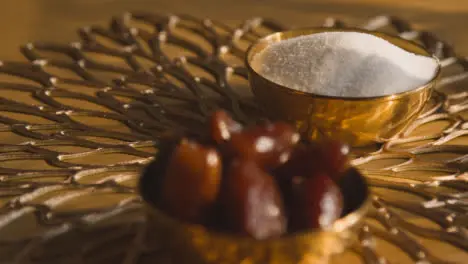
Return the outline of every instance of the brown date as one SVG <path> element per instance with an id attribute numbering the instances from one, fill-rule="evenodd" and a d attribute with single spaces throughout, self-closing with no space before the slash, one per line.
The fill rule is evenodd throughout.
<path id="1" fill-rule="evenodd" d="M 224 218 L 228 229 L 235 233 L 248 235 L 257 239 L 264 239 L 278 236 L 282 234 L 286 231 L 286 220 L 284 212 L 283 205 L 277 185 L 273 178 L 260 168 L 257 164 L 250 160 L 240 159 L 236 159 L 231 164 L 227 172 L 222 197 L 222 202 L 224 213 Z"/>
<path id="2" fill-rule="evenodd" d="M 342 176 L 346 168 L 348 168 L 348 157 L 349 147 L 341 142 L 329 140 L 319 143 L 315 142 L 311 143 L 303 144 L 296 146 L 292 152 L 291 156 L 287 163 L 278 168 L 274 173 L 278 178 L 297 176 L 306 177 L 311 177 L 316 173 L 320 174 L 323 173 L 330 176 L 332 179 L 336 180 Z"/>
<path id="3" fill-rule="evenodd" d="M 222 111 L 216 111 L 212 116 L 210 121 L 211 137 L 216 143 L 221 144 L 231 139 L 231 135 L 235 133 L 239 133 L 243 128 L 241 124 L 233 120 L 226 112 Z"/>
<path id="4" fill-rule="evenodd" d="M 190 141 L 183 138 L 179 144 L 173 152 L 167 168 L 161 195 L 162 205 L 167 212 L 173 216 L 182 220 L 194 223 L 203 223 L 216 201 L 220 186 L 222 170 L 222 161 L 218 152 L 212 148 L 202 146 L 195 142 Z"/>
<path id="5" fill-rule="evenodd" d="M 337 140 L 326 140 L 321 143 L 320 152 L 321 159 L 327 169 L 328 174 L 334 179 L 336 180 L 343 175 L 344 171 L 348 168 L 348 156 L 350 151 L 350 147 L 346 144 Z"/>
<path id="6" fill-rule="evenodd" d="M 255 161 L 257 163 L 262 167 L 269 169 L 274 168 L 284 163 L 288 160 L 293 147 L 299 140 L 299 135 L 295 131 L 293 127 L 288 124 L 281 122 L 277 122 L 275 123 L 269 123 L 262 126 L 258 126 L 244 129 L 241 133 L 233 134 L 230 141 L 228 142 L 227 151 L 234 156 Z"/>
<path id="7" fill-rule="evenodd" d="M 304 178 L 295 178 L 291 184 L 291 195 L 293 196 L 288 199 L 290 208 L 290 228 L 294 231 L 299 231 L 312 228 L 321 228 L 329 226 L 337 219 L 339 218 L 343 209 L 343 199 L 339 188 L 330 177 L 324 174 L 317 174 L 312 177 Z"/>

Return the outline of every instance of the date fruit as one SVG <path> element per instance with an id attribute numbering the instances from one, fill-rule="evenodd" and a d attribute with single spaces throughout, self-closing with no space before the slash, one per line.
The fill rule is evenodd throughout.
<path id="1" fill-rule="evenodd" d="M 312 177 L 302 178 L 301 180 L 292 182 L 291 189 L 292 196 L 289 202 L 290 212 L 290 228 L 294 231 L 306 230 L 312 228 L 322 228 L 327 227 L 333 224 L 333 222 L 339 218 L 343 209 L 343 199 L 339 188 L 330 177 L 324 174 L 317 174 Z"/>
<path id="2" fill-rule="evenodd" d="M 299 136 L 290 125 L 282 122 L 275 123 L 269 123 L 263 126 L 258 126 L 244 129 L 241 133 L 233 134 L 227 148 L 234 156 L 240 157 L 251 160 L 259 164 L 263 168 L 272 169 L 286 162 L 289 158 L 291 152 L 293 148 L 299 140 Z"/>
<path id="3" fill-rule="evenodd" d="M 350 147 L 346 144 L 337 140 L 329 140 L 324 141 L 320 143 L 319 151 L 321 159 L 325 167 L 326 172 L 334 179 L 336 180 L 343 175 L 344 171 L 348 168 L 348 156 L 350 151 Z"/>
<path id="4" fill-rule="evenodd" d="M 267 173 L 263 170 L 253 161 L 244 159 L 237 159 L 232 161 L 226 175 L 222 197 L 222 201 L 224 212 L 224 216 L 228 229 L 238 234 L 248 235 L 257 239 L 263 239 L 280 236 L 287 231 L 286 218 L 284 213 L 283 204 L 278 187 L 272 176 Z"/>
<path id="5" fill-rule="evenodd" d="M 277 169 L 274 174 L 280 179 L 286 177 L 298 176 L 305 177 L 311 177 L 315 174 L 324 174 L 329 175 L 332 179 L 337 180 L 344 174 L 344 172 L 348 167 L 348 156 L 349 148 L 347 145 L 335 140 L 329 140 L 327 141 L 318 143 L 314 142 L 315 143 L 302 144 L 294 148 L 290 158 L 287 163 Z"/>
<path id="6" fill-rule="evenodd" d="M 212 138 L 216 143 L 221 144 L 231 139 L 231 135 L 236 133 L 240 133 L 243 128 L 241 124 L 233 120 L 226 112 L 222 111 L 217 111 L 212 115 L 210 122 L 210 133 Z"/>
<path id="7" fill-rule="evenodd" d="M 169 214 L 182 220 L 194 223 L 203 223 L 216 201 L 218 196 L 220 186 L 222 170 L 222 161 L 220 156 L 216 149 L 203 146 L 195 142 L 183 139 L 173 152 L 170 161 L 166 170 L 166 176 L 163 185 L 161 197 L 163 207 Z"/>
<path id="8" fill-rule="evenodd" d="M 212 230 L 226 231 L 260 240 L 279 237 L 288 232 L 300 232 L 312 229 L 329 227 L 344 213 L 348 213 L 347 208 L 343 209 L 344 197 L 348 206 L 352 201 L 356 190 L 352 188 L 342 191 L 344 185 L 349 186 L 349 177 L 348 146 L 338 141 L 330 139 L 318 142 L 300 142 L 300 137 L 293 127 L 284 122 L 266 122 L 249 127 L 245 127 L 234 120 L 225 111 L 216 111 L 210 119 L 208 138 L 202 135 L 196 142 L 176 135 L 176 140 L 167 140 L 161 145 L 159 157 L 148 167 L 144 174 L 146 179 L 140 187 L 148 192 L 143 198 L 157 200 L 154 204 L 176 219 L 195 224 L 200 224 Z"/>

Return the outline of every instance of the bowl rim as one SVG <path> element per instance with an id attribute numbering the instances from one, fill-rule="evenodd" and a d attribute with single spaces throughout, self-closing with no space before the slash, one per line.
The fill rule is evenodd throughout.
<path id="1" fill-rule="evenodd" d="M 316 99 L 320 98 L 320 99 L 348 101 L 369 101 L 373 100 L 384 101 L 399 99 L 410 95 L 418 93 L 424 90 L 432 88 L 440 76 L 441 70 L 441 64 L 439 59 L 425 48 L 417 43 L 397 36 L 378 31 L 362 29 L 354 27 L 339 28 L 321 27 L 308 27 L 282 31 L 274 32 L 257 40 L 249 46 L 245 54 L 244 63 L 248 70 L 253 76 L 249 76 L 249 79 L 254 78 L 259 78 L 268 83 L 270 88 L 276 89 L 288 94 Z M 391 39 L 397 39 L 422 50 L 427 56 L 435 60 L 437 67 L 436 71 L 433 77 L 423 85 L 410 90 L 392 94 L 368 97 L 347 97 L 323 95 L 295 90 L 286 86 L 271 81 L 260 74 L 252 67 L 250 58 L 252 54 L 253 49 L 258 45 L 265 42 L 269 42 L 274 36 L 285 34 L 292 34 L 294 35 L 286 39 L 307 35 L 310 35 L 325 32 L 353 32 L 364 33 L 376 36 L 377 33 Z M 399 47 L 411 53 L 416 54 L 401 47 Z M 255 87 L 251 86 L 251 90 L 255 90 Z M 300 34 L 295 35 L 296 32 Z"/>
<path id="2" fill-rule="evenodd" d="M 335 220 L 329 227 L 308 229 L 303 231 L 291 233 L 287 233 L 284 235 L 277 237 L 259 240 L 254 238 L 211 229 L 201 224 L 196 224 L 180 220 L 168 214 L 151 202 L 142 197 L 142 201 L 151 214 L 156 214 L 161 215 L 170 221 L 175 223 L 183 228 L 195 230 L 208 234 L 212 237 L 223 239 L 235 239 L 241 241 L 260 243 L 274 243 L 286 239 L 293 239 L 299 237 L 304 237 L 309 235 L 325 233 L 340 233 L 356 225 L 364 219 L 371 207 L 373 198 L 370 191 L 370 187 L 366 178 L 360 170 L 353 166 L 351 166 L 348 170 L 354 170 L 362 181 L 365 187 L 365 198 L 359 206 L 358 208 L 343 216 Z M 142 175 L 139 181 L 138 191 L 141 197 L 142 190 L 141 182 L 143 175 Z"/>

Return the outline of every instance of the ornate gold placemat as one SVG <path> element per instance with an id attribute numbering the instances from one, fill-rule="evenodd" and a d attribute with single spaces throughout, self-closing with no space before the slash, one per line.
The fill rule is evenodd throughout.
<path id="1" fill-rule="evenodd" d="M 79 30 L 80 41 L 68 44 L 30 43 L 21 48 L 27 62 L 0 62 L 0 263 L 170 263 L 159 254 L 157 234 L 147 234 L 140 199 L 135 189 L 139 172 L 157 150 L 158 138 L 169 131 L 176 132 L 201 133 L 206 116 L 221 106 L 243 122 L 251 122 L 263 116 L 255 104 L 248 88 L 243 61 L 244 52 L 250 43 L 265 34 L 285 28 L 273 21 L 256 18 L 234 27 L 210 20 L 181 15 L 162 16 L 154 14 L 134 13 L 113 18 L 108 27 L 86 27 Z M 361 243 L 335 259 L 334 263 L 462 263 L 468 261 L 468 185 L 467 181 L 468 155 L 468 61 L 456 54 L 452 48 L 429 32 L 413 30 L 408 23 L 396 18 L 381 16 L 369 21 L 363 28 L 388 32 L 419 42 L 441 59 L 444 71 L 436 92 L 423 114 L 402 136 L 384 144 L 354 151 L 354 163 L 366 173 L 374 193 L 374 206 L 360 235 Z M 328 19 L 324 26 L 344 27 L 344 22 Z"/>

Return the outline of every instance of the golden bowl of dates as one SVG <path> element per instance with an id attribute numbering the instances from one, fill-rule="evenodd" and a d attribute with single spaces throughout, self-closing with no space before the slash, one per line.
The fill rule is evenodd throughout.
<path id="1" fill-rule="evenodd" d="M 252 90 L 259 104 L 274 118 L 285 120 L 295 124 L 296 128 L 303 134 L 312 139 L 316 139 L 322 136 L 338 138 L 354 146 L 368 145 L 377 142 L 385 142 L 397 135 L 409 124 L 416 119 L 431 95 L 432 90 L 440 74 L 440 65 L 437 59 L 422 47 L 415 43 L 401 38 L 383 33 L 350 28 L 334 28 L 318 27 L 273 33 L 259 40 L 250 47 L 246 55 L 246 64 L 249 74 L 249 79 Z M 259 65 L 253 63 L 256 55 L 272 45 L 284 40 L 324 32 L 356 32 L 370 34 L 381 38 L 402 49 L 415 54 L 433 58 L 439 64 L 436 73 L 426 84 L 407 91 L 389 95 L 366 97 L 342 97 L 328 96 L 298 91 L 271 81 L 258 73 Z"/>
<path id="2" fill-rule="evenodd" d="M 329 139 L 318 142 L 302 141 L 292 125 L 282 122 L 267 122 L 251 126 L 242 126 L 223 111 L 217 111 L 210 119 L 208 138 L 179 138 L 165 141 L 159 148 L 159 154 L 143 173 L 140 182 L 140 191 L 147 207 L 150 235 L 158 236 L 162 251 L 176 263 L 266 263 L 270 264 L 305 263 L 327 263 L 331 256 L 342 252 L 357 240 L 357 232 L 370 205 L 368 185 L 362 175 L 348 163 L 348 145 Z"/>

